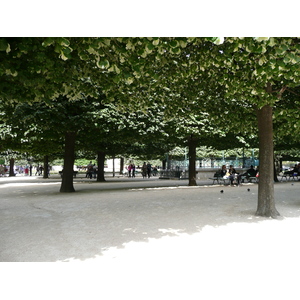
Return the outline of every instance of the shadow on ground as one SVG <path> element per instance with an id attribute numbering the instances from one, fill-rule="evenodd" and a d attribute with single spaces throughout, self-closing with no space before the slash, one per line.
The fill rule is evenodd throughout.
<path id="1" fill-rule="evenodd" d="M 275 185 L 276 206 L 281 215 L 277 220 L 268 219 L 255 216 L 257 201 L 257 185 L 250 185 L 238 187 L 205 186 L 187 187 L 185 182 L 180 187 L 175 183 L 169 187 L 157 186 L 153 181 L 152 186 L 130 185 L 126 187 L 121 184 L 114 184 L 115 190 L 107 184 L 103 190 L 103 184 L 76 183 L 76 192 L 70 194 L 58 193 L 58 184 L 52 183 L 25 185 L 7 185 L 1 187 L 0 214 L 0 231 L 1 235 L 0 256 L 0 261 L 82 261 L 100 258 L 105 256 L 113 258 L 121 254 L 122 250 L 130 249 L 133 244 L 139 246 L 142 252 L 151 243 L 158 249 L 165 246 L 165 242 L 175 243 L 182 239 L 192 238 L 199 247 L 208 240 L 202 240 L 201 234 L 210 231 L 214 238 L 213 229 L 232 228 L 238 224 L 242 231 L 234 230 L 235 238 L 243 240 L 245 236 L 245 225 L 257 228 L 257 224 L 264 222 L 276 225 L 290 218 L 300 218 L 300 200 L 298 196 L 300 184 L 281 183 Z M 216 239 L 211 243 L 219 243 Z"/>

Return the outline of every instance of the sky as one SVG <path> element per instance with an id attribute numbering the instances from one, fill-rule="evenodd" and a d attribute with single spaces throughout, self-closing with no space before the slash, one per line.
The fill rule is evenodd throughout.
<path id="1" fill-rule="evenodd" d="M 274 0 L 271 6 L 269 1 L 261 0 L 244 1 L 232 0 L 199 1 L 155 0 L 148 1 L 128 0 L 93 1 L 89 0 L 81 1 L 75 0 L 71 1 L 61 0 L 44 1 L 30 0 L 17 0 L 15 1 L 7 1 L 1 4 L 2 15 L 0 19 L 0 36 L 75 36 L 79 37 L 88 36 L 297 36 L 299 31 L 297 22 L 298 18 L 298 10 L 294 1 L 287 0 L 278 6 Z"/>

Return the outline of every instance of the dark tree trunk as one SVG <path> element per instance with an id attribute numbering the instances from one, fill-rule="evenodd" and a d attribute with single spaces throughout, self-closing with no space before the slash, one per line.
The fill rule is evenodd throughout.
<path id="1" fill-rule="evenodd" d="M 105 153 L 99 151 L 97 154 L 98 171 L 97 174 L 97 182 L 103 182 L 107 180 L 105 180 L 104 171 L 105 155 Z"/>
<path id="2" fill-rule="evenodd" d="M 49 168 L 49 158 L 46 154 L 46 156 L 44 156 L 44 171 L 43 178 L 45 179 L 49 178 L 48 174 Z"/>
<path id="3" fill-rule="evenodd" d="M 115 158 L 113 155 L 113 177 L 115 177 Z"/>
<path id="4" fill-rule="evenodd" d="M 274 163 L 274 170 L 273 175 L 274 173 L 274 179 L 273 177 L 274 181 L 275 182 L 279 182 L 277 175 L 277 169 L 276 171 L 275 160 Z"/>
<path id="5" fill-rule="evenodd" d="M 166 168 L 167 162 L 165 158 L 162 162 L 162 169 L 165 170 Z"/>
<path id="6" fill-rule="evenodd" d="M 259 174 L 258 197 L 258 205 L 256 215 L 269 217 L 276 218 L 279 214 L 275 207 L 274 192 L 274 170 L 273 147 L 273 131 L 272 110 L 272 106 L 267 105 L 258 110 L 257 114 L 258 124 L 259 148 L 259 159 L 260 163 L 259 168 Z"/>
<path id="7" fill-rule="evenodd" d="M 10 162 L 9 175 L 10 177 L 15 176 L 14 170 L 14 166 L 15 160 L 14 158 L 10 158 Z"/>
<path id="8" fill-rule="evenodd" d="M 121 157 L 120 160 L 120 168 L 119 172 L 120 170 L 119 174 L 122 175 L 123 175 L 124 163 L 124 157 Z"/>
<path id="9" fill-rule="evenodd" d="M 189 151 L 188 156 L 189 154 L 189 186 L 197 186 L 196 179 L 196 143 L 197 145 L 195 138 L 191 135 L 188 139 L 188 143 Z"/>
<path id="10" fill-rule="evenodd" d="M 64 163 L 62 179 L 62 182 L 60 190 L 60 192 L 67 192 L 67 193 L 71 192 L 75 192 L 75 190 L 73 184 L 73 170 L 74 162 L 75 156 L 74 158 L 75 148 L 75 143 L 76 133 L 74 132 L 67 132 L 65 135 L 65 144 Z"/>

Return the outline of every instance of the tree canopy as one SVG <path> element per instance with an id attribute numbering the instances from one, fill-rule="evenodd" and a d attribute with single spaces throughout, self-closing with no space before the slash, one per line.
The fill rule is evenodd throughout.
<path id="1" fill-rule="evenodd" d="M 161 126 L 149 123 L 150 135 L 162 130 L 165 138 L 176 121 L 178 125 L 175 130 L 178 142 L 186 136 L 198 136 L 206 145 L 217 136 L 221 144 L 220 136 L 238 145 L 255 143 L 259 140 L 261 168 L 257 214 L 275 217 L 277 213 L 274 202 L 272 169 L 273 143 L 273 124 L 275 132 L 275 147 L 297 145 L 297 140 L 293 138 L 286 141 L 290 133 L 299 133 L 298 112 L 299 96 L 299 84 L 300 40 L 296 38 L 224 38 L 156 37 L 136 38 L 132 37 L 112 38 L 0 38 L 0 101 L 6 104 L 27 103 L 33 106 L 36 101 L 50 105 L 55 100 L 58 107 L 61 100 L 70 102 L 70 109 L 75 110 L 77 100 L 87 99 L 87 106 L 101 97 L 102 104 L 113 105 L 123 114 L 143 112 L 148 123 L 154 114 Z M 141 117 L 137 115 L 139 129 L 145 124 Z M 115 123 L 119 121 L 110 116 Z M 130 130 L 125 134 L 130 135 Z"/>

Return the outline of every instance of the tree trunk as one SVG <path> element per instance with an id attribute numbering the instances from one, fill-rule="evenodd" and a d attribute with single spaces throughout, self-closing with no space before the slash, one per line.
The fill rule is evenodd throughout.
<path id="1" fill-rule="evenodd" d="M 115 177 L 115 158 L 113 155 L 113 177 Z"/>
<path id="2" fill-rule="evenodd" d="M 65 147 L 64 160 L 64 164 L 62 178 L 62 182 L 60 190 L 60 192 L 75 192 L 75 190 L 73 184 L 73 169 L 75 157 L 74 158 L 75 147 L 75 143 L 76 133 L 74 132 L 66 132 L 65 137 Z"/>
<path id="3" fill-rule="evenodd" d="M 163 161 L 162 159 L 162 169 L 165 170 L 166 168 L 167 162 L 165 158 Z"/>
<path id="4" fill-rule="evenodd" d="M 119 172 L 120 170 L 119 174 L 122 175 L 123 175 L 124 163 L 124 157 L 121 157 L 120 160 L 120 168 Z"/>
<path id="5" fill-rule="evenodd" d="M 9 175 L 10 177 L 15 176 L 14 170 L 14 166 L 15 160 L 14 158 L 10 158 L 10 162 Z"/>
<path id="6" fill-rule="evenodd" d="M 97 154 L 98 171 L 97 174 L 97 182 L 104 182 L 106 181 L 104 175 L 104 169 L 105 157 L 105 153 L 99 151 Z"/>
<path id="7" fill-rule="evenodd" d="M 189 151 L 188 156 L 189 154 L 189 186 L 197 186 L 196 179 L 196 141 L 193 137 L 192 134 L 188 139 L 188 143 Z"/>
<path id="8" fill-rule="evenodd" d="M 45 157 L 44 155 L 44 171 L 43 178 L 45 179 L 49 178 L 48 174 L 49 168 L 49 158 L 47 154 Z"/>
<path id="9" fill-rule="evenodd" d="M 274 166 L 273 170 L 274 178 L 273 177 L 274 181 L 275 182 L 279 182 L 277 175 L 277 172 L 275 164 L 275 159 L 274 161 Z"/>
<path id="10" fill-rule="evenodd" d="M 260 163 L 259 168 L 259 174 L 258 197 L 258 205 L 256 215 L 261 216 L 265 216 L 269 217 L 276 218 L 279 214 L 275 207 L 274 192 L 274 176 L 273 143 L 273 129 L 272 110 L 272 106 L 266 105 L 257 111 L 258 126 L 259 148 L 259 159 Z"/>

